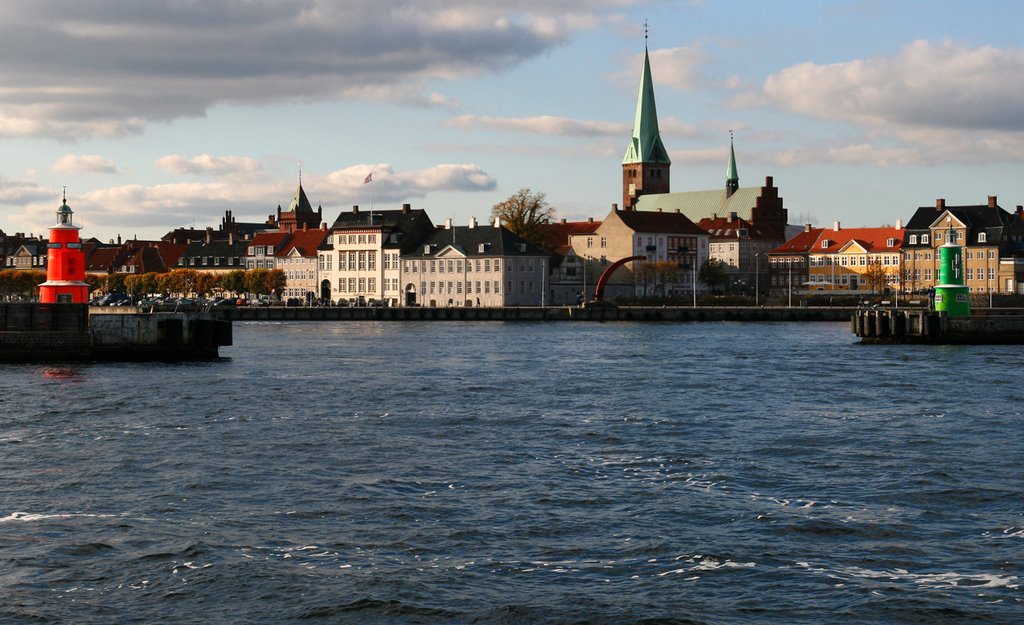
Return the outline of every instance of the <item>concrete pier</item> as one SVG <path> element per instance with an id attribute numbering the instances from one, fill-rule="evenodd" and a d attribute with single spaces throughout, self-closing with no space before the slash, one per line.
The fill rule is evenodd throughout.
<path id="1" fill-rule="evenodd" d="M 975 314 L 967 317 L 949 316 L 946 312 L 921 309 L 896 309 L 878 308 L 856 310 L 851 319 L 851 331 L 866 344 L 897 343 L 944 344 L 1024 344 L 1024 314 L 982 314 Z"/>
<path id="2" fill-rule="evenodd" d="M 0 303 L 0 361 L 46 362 L 104 360 L 130 361 L 153 360 L 195 360 L 219 357 L 218 347 L 232 344 L 231 322 L 204 312 L 172 313 L 140 313 L 134 308 L 91 309 L 85 304 Z"/>

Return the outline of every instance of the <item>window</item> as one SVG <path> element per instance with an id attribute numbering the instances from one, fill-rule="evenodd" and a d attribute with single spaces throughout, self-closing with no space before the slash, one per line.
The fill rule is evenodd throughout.
<path id="1" fill-rule="evenodd" d="M 354 278 L 348 278 L 348 290 L 351 292 L 356 292 L 356 279 Z"/>
<path id="2" fill-rule="evenodd" d="M 489 259 L 485 259 L 484 262 L 484 271 L 486 272 L 490 272 L 491 270 L 491 260 Z"/>
<path id="3" fill-rule="evenodd" d="M 338 278 L 338 291 L 342 293 L 346 292 L 346 280 L 342 278 Z"/>
<path id="4" fill-rule="evenodd" d="M 979 243 L 983 243 L 987 242 L 987 233 L 983 232 L 979 232 L 978 234 L 978 238 L 977 242 Z"/>
<path id="5" fill-rule="evenodd" d="M 929 242 L 929 235 L 925 234 L 921 235 L 921 243 L 924 244 L 928 244 Z"/>
<path id="6" fill-rule="evenodd" d="M 374 234 L 369 234 L 367 237 L 368 243 L 373 244 L 377 243 L 376 242 L 376 235 Z"/>
<path id="7" fill-rule="evenodd" d="M 366 235 L 362 234 L 358 235 L 358 243 L 361 244 L 365 244 L 366 242 Z"/>
<path id="8" fill-rule="evenodd" d="M 361 271 L 366 269 L 366 257 L 367 253 L 364 251 L 359 251 L 358 254 L 358 269 Z"/>
<path id="9" fill-rule="evenodd" d="M 602 236 L 601 238 L 600 236 L 600 247 L 602 248 L 606 248 L 607 246 L 607 237 Z"/>
<path id="10" fill-rule="evenodd" d="M 362 293 L 367 291 L 366 290 L 366 278 L 359 278 L 358 281 L 358 292 Z"/>
<path id="11" fill-rule="evenodd" d="M 494 259 L 494 270 L 497 272 L 501 270 L 500 267 L 500 259 Z M 494 292 L 497 292 L 497 288 L 496 291 Z"/>
<path id="12" fill-rule="evenodd" d="M 348 262 L 348 269 L 352 271 L 356 270 L 356 252 L 347 252 Z"/>
<path id="13" fill-rule="evenodd" d="M 372 278 L 368 278 L 367 287 L 369 292 L 376 292 L 376 278 L 370 277 Z"/>
<path id="14" fill-rule="evenodd" d="M 368 262 L 368 270 L 376 270 L 376 252 L 374 251 L 367 252 Z"/>

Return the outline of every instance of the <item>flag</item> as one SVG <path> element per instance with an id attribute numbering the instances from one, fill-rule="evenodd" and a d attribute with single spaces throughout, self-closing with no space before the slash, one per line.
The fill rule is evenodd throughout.
<path id="1" fill-rule="evenodd" d="M 372 182 L 372 173 L 371 171 L 364 179 L 363 184 L 366 184 Z"/>

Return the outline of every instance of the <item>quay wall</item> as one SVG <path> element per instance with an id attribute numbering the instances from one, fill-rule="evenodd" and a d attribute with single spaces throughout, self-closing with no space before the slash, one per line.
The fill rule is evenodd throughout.
<path id="1" fill-rule="evenodd" d="M 851 330 L 863 343 L 872 344 L 898 343 L 947 344 L 1024 344 L 1024 314 L 995 314 L 990 310 L 964 317 L 950 317 L 944 312 L 925 310 L 887 309 L 862 309 L 855 312 L 851 319 Z"/>
<path id="2" fill-rule="evenodd" d="M 392 308 L 370 307 L 244 307 L 220 309 L 218 316 L 233 321 L 337 321 L 360 320 L 405 321 L 652 321 L 676 322 L 697 321 L 829 321 L 848 322 L 855 309 L 843 307 L 636 307 L 593 306 L 588 307 L 465 307 L 451 308 L 429 307 L 402 307 Z"/>
<path id="3" fill-rule="evenodd" d="M 231 322 L 203 312 L 175 313 L 140 313 L 133 308 L 108 309 L 92 308 L 84 304 L 0 303 L 0 361 L 21 362 L 51 362 L 97 360 L 177 360 L 217 358 L 218 347 L 232 344 Z"/>

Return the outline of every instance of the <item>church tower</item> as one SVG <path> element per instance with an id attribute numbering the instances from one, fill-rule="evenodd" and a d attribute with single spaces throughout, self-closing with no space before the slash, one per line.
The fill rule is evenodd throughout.
<path id="1" fill-rule="evenodd" d="M 731 197 L 739 187 L 739 181 L 734 149 L 732 132 L 730 129 L 730 156 L 727 168 L 726 181 L 726 197 Z"/>
<path id="2" fill-rule="evenodd" d="M 668 193 L 670 189 L 670 181 L 669 177 L 671 161 L 660 137 L 649 58 L 646 42 L 647 36 L 645 24 L 645 50 L 642 76 L 638 96 L 632 137 L 622 162 L 622 171 L 623 209 L 633 210 L 640 195 L 655 193 Z"/>

